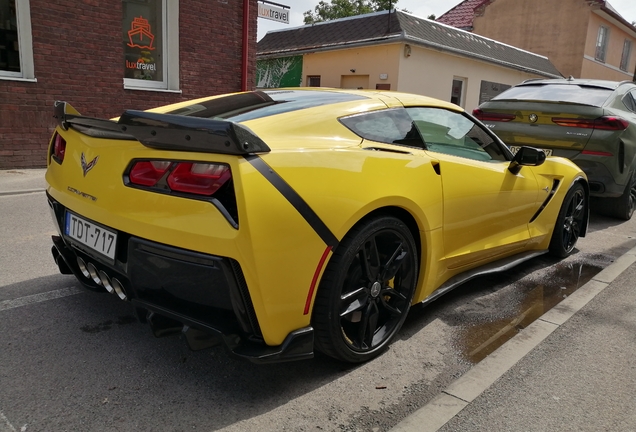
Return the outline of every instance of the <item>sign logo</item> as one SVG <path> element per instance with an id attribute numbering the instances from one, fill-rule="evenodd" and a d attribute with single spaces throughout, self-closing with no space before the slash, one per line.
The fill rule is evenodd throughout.
<path id="1" fill-rule="evenodd" d="M 532 124 L 533 123 L 537 122 L 538 118 L 539 117 L 535 114 L 533 113 L 529 115 L 529 120 Z"/>
<path id="2" fill-rule="evenodd" d="M 282 7 L 273 6 L 273 5 L 258 3 L 258 17 L 284 23 L 289 24 L 289 13 L 290 11 L 288 6 Z M 284 6 L 283 4 L 278 6 Z"/>
<path id="3" fill-rule="evenodd" d="M 81 165 L 83 172 L 84 178 L 88 172 L 95 166 L 98 160 L 99 156 L 97 156 L 87 164 L 86 159 L 84 154 L 82 151 L 81 156 Z"/>
<path id="4" fill-rule="evenodd" d="M 131 30 L 128 31 L 129 42 L 127 45 L 134 48 L 135 47 L 143 49 L 154 50 L 153 44 L 155 37 L 151 31 L 151 27 L 147 19 L 140 17 L 135 17 L 131 23 Z"/>

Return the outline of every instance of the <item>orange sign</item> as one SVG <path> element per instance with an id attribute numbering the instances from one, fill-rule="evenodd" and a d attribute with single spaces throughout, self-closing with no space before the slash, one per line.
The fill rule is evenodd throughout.
<path id="1" fill-rule="evenodd" d="M 153 43 L 155 37 L 151 31 L 151 27 L 147 19 L 140 17 L 133 18 L 131 25 L 131 30 L 128 31 L 129 41 L 128 46 L 132 47 L 136 47 L 144 49 L 154 50 Z"/>

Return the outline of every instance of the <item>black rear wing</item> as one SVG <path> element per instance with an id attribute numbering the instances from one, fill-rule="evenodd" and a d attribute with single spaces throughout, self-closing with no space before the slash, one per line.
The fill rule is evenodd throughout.
<path id="1" fill-rule="evenodd" d="M 161 114 L 143 111 L 126 110 L 116 123 L 112 120 L 83 117 L 69 104 L 63 101 L 56 101 L 54 105 L 54 116 L 62 129 L 66 131 L 70 127 L 84 134 L 99 138 L 130 140 L 136 140 L 145 146 L 154 149 L 240 155 L 269 152 L 271 148 L 248 128 L 240 124 L 228 121 L 168 114 Z"/>

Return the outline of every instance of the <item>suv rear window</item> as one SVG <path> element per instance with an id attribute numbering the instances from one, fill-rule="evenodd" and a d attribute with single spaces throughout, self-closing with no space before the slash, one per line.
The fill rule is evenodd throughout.
<path id="1" fill-rule="evenodd" d="M 561 102 L 596 106 L 601 107 L 611 94 L 612 90 L 606 88 L 568 84 L 533 84 L 529 85 L 520 85 L 512 88 L 496 96 L 491 100 L 514 100 L 537 101 Z"/>

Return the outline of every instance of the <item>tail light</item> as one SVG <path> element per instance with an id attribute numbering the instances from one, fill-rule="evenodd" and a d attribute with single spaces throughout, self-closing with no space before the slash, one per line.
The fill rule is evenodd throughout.
<path id="1" fill-rule="evenodd" d="M 157 183 L 163 176 L 171 165 L 171 161 L 140 161 L 135 164 L 130 172 L 129 176 L 131 183 L 144 186 L 155 186 Z"/>
<path id="2" fill-rule="evenodd" d="M 624 130 L 629 126 L 629 122 L 617 116 L 604 116 L 594 119 L 566 118 L 561 118 L 555 117 L 551 120 L 556 124 L 561 126 L 582 128 L 603 130 L 616 131 Z"/>
<path id="3" fill-rule="evenodd" d="M 168 185 L 174 191 L 210 196 L 214 194 L 231 176 L 231 174 L 228 166 L 219 164 L 195 163 L 179 163 L 176 168 L 172 171 L 168 178 Z"/>
<path id="4" fill-rule="evenodd" d="M 53 144 L 52 155 L 51 155 L 54 160 L 60 164 L 64 161 L 66 146 L 66 142 L 63 137 L 56 132 L 53 139 Z"/>
<path id="5" fill-rule="evenodd" d="M 482 121 L 493 121 L 508 122 L 514 120 L 517 116 L 514 114 L 501 113 L 491 112 L 485 112 L 479 108 L 475 108 L 472 113 L 476 118 Z"/>
<path id="6" fill-rule="evenodd" d="M 599 151 L 583 150 L 581 153 L 583 154 L 595 156 L 602 156 L 609 157 L 613 156 L 613 154 L 609 152 Z"/>
<path id="7" fill-rule="evenodd" d="M 231 172 L 229 166 L 222 164 L 208 163 L 161 161 L 146 161 L 135 161 L 128 175 L 130 183 L 138 186 L 167 188 L 172 191 L 182 193 L 206 196 L 211 196 L 221 188 L 231 177 Z M 160 181 L 167 175 L 165 183 Z"/>

